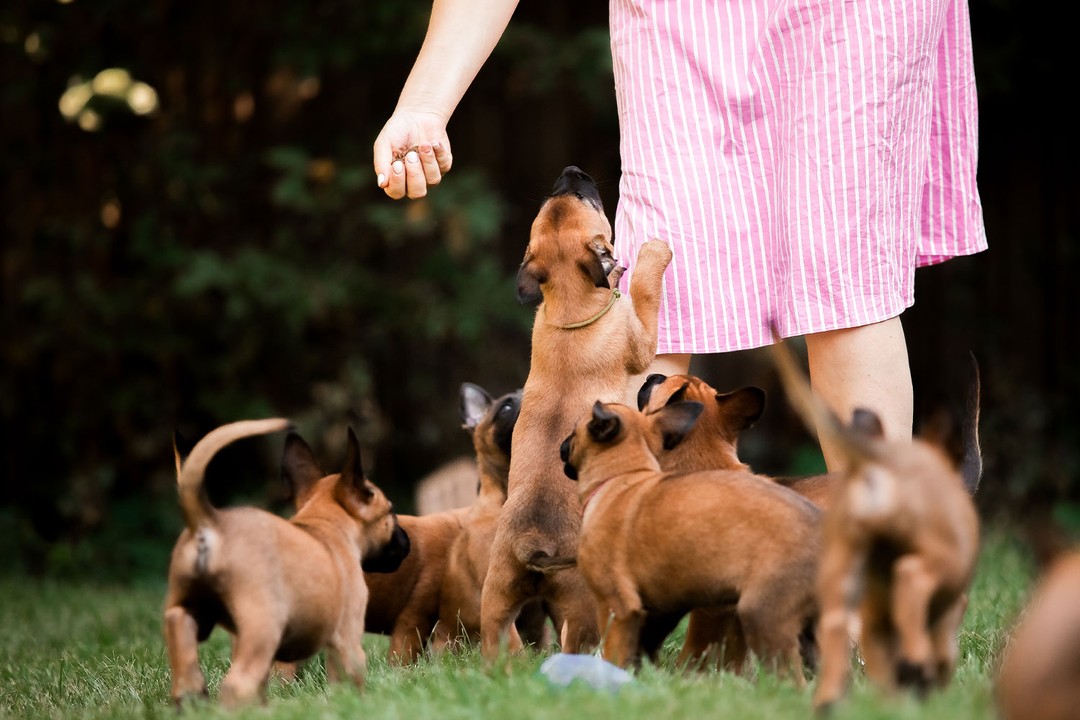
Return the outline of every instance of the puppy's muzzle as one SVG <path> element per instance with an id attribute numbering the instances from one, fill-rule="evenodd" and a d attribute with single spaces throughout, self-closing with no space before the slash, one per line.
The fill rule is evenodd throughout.
<path id="1" fill-rule="evenodd" d="M 568 478 L 575 481 L 579 479 L 576 468 L 570 464 L 569 460 L 572 435 L 564 440 L 560 446 L 560 458 L 564 464 L 564 472 Z"/>
<path id="2" fill-rule="evenodd" d="M 390 540 L 377 551 L 362 559 L 361 567 L 364 572 L 383 573 L 391 573 L 396 571 L 408 555 L 411 548 L 411 542 L 407 532 L 398 524 L 396 514 L 394 520 L 394 528 Z"/>
<path id="3" fill-rule="evenodd" d="M 574 194 L 582 199 L 587 200 L 597 208 L 601 207 L 601 201 L 595 181 L 587 174 L 575 166 L 567 166 L 556 181 L 552 191 L 552 197 L 568 194 Z"/>

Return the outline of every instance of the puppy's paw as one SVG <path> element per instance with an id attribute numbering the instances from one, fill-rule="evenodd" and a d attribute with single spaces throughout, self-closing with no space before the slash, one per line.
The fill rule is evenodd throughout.
<path id="1" fill-rule="evenodd" d="M 643 244 L 639 252 L 639 261 L 643 262 L 647 260 L 659 263 L 666 267 L 670 262 L 673 255 L 670 247 L 665 241 L 657 239 L 652 239 Z"/>
<path id="2" fill-rule="evenodd" d="M 920 697 L 925 697 L 933 683 L 932 672 L 923 665 L 904 660 L 901 660 L 896 667 L 896 682 L 901 687 L 912 689 Z"/>

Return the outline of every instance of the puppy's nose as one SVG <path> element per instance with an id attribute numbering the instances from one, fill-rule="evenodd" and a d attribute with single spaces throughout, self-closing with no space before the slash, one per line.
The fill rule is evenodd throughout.
<path id="1" fill-rule="evenodd" d="M 593 179 L 579 168 L 575 166 L 567 166 L 556 181 L 551 196 L 556 196 L 573 193 L 598 203 L 600 199 L 597 187 Z"/>

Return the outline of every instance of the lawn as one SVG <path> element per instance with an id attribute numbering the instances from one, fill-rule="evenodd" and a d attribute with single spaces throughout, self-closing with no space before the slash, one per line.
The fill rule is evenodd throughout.
<path id="1" fill-rule="evenodd" d="M 212 703 L 194 704 L 186 714 L 197 717 L 418 719 L 495 718 L 566 720 L 573 718 L 632 720 L 639 718 L 801 718 L 811 716 L 810 689 L 800 691 L 765 674 L 753 682 L 724 673 L 683 674 L 672 667 L 679 634 L 669 639 L 663 663 L 639 669 L 633 682 L 616 693 L 601 692 L 576 684 L 568 688 L 553 688 L 537 670 L 545 655 L 531 654 L 514 659 L 512 672 L 486 669 L 476 650 L 425 660 L 413 668 L 395 668 L 385 664 L 386 639 L 375 635 L 364 638 L 369 657 L 369 683 L 363 695 L 346 686 L 328 686 L 320 662 L 312 663 L 294 684 L 272 683 L 269 706 L 227 714 Z M 0 718 L 175 718 L 168 696 L 169 676 L 161 630 L 162 581 L 118 587 L 4 577 L 0 585 Z M 858 674 L 850 698 L 835 712 L 834 718 L 993 718 L 992 672 L 1008 629 L 1024 601 L 1033 574 L 1030 559 L 1020 545 L 999 531 L 987 536 L 961 637 L 961 661 L 951 687 L 921 703 L 905 696 L 887 701 L 874 693 Z M 219 629 L 202 648 L 201 658 L 214 696 L 228 664 L 229 637 Z"/>

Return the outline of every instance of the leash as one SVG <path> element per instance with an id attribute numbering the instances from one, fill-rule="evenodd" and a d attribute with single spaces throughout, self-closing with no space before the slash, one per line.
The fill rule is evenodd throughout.
<path id="1" fill-rule="evenodd" d="M 607 313 L 612 307 L 617 299 L 621 297 L 620 291 L 615 287 L 607 304 L 595 315 L 585 320 L 578 322 L 562 325 L 551 323 L 549 324 L 559 329 L 576 329 L 588 326 L 597 321 Z"/>

